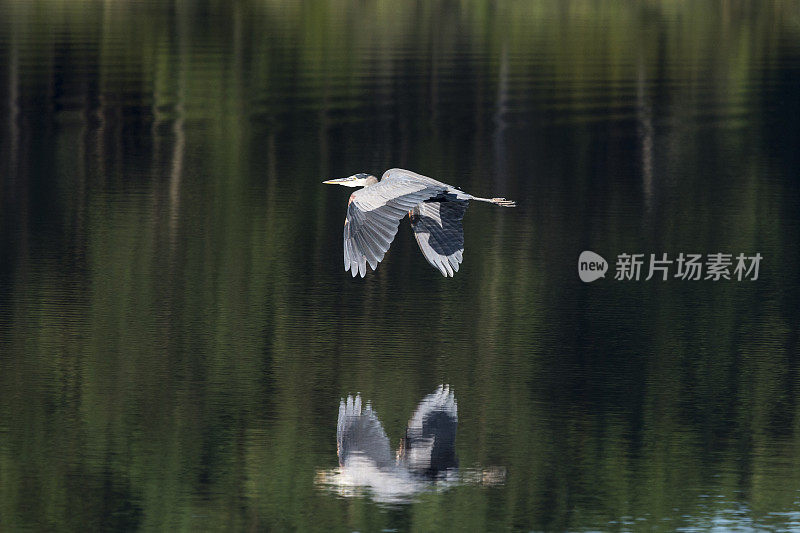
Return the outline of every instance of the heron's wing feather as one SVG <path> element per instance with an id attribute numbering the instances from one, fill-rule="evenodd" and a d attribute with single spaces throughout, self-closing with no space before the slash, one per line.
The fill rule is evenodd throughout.
<path id="1" fill-rule="evenodd" d="M 362 402 L 359 394 L 354 398 L 350 396 L 340 402 L 339 414 L 337 428 L 337 450 L 340 464 L 344 465 L 347 459 L 355 455 L 370 459 L 380 468 L 390 467 L 394 464 L 389 441 L 379 420 L 369 404 L 362 409 Z"/>
<path id="2" fill-rule="evenodd" d="M 406 433 L 406 455 L 405 460 L 408 467 L 418 471 L 442 471 L 457 465 L 457 461 L 455 453 L 455 439 L 458 419 L 457 412 L 457 404 L 454 395 L 448 386 L 440 385 L 436 391 L 423 399 L 409 421 Z"/>
<path id="3" fill-rule="evenodd" d="M 425 202 L 418 205 L 414 210 L 411 223 L 417 241 L 423 254 L 430 264 L 439 270 L 445 277 L 454 275 L 463 259 L 464 244 L 462 220 L 468 205 L 467 201 L 456 200 L 441 202 Z"/>
<path id="4" fill-rule="evenodd" d="M 429 183 L 401 175 L 385 177 L 378 183 L 357 191 L 350 196 L 344 228 L 344 261 L 345 271 L 350 270 L 353 276 L 357 274 L 365 276 L 367 263 L 374 270 L 387 252 L 398 230 L 399 221 L 410 211 L 423 201 L 444 193 L 447 189 L 443 186 Z"/>
<path id="5" fill-rule="evenodd" d="M 409 170 L 397 168 L 393 168 L 386 171 L 383 175 L 381 182 L 395 180 L 410 180 L 419 183 L 423 183 L 431 186 L 444 188 L 450 193 L 458 195 L 459 199 L 469 199 L 472 197 L 456 187 Z"/>

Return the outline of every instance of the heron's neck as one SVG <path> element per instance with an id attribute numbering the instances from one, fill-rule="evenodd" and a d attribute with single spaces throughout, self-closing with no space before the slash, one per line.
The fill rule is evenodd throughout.
<path id="1" fill-rule="evenodd" d="M 370 176 L 366 178 L 365 178 L 363 182 L 363 186 L 366 187 L 376 184 L 379 180 L 374 176 Z"/>

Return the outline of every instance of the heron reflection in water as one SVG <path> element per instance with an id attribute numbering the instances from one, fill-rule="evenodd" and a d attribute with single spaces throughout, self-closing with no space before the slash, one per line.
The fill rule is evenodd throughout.
<path id="1" fill-rule="evenodd" d="M 463 472 L 458 470 L 458 461 L 455 450 L 455 442 L 458 419 L 456 398 L 448 386 L 440 385 L 437 390 L 423 399 L 411 417 L 397 451 L 393 455 L 389 442 L 378 417 L 369 403 L 364 406 L 360 395 L 350 396 L 340 402 L 337 430 L 337 450 L 340 467 L 333 471 L 319 472 L 317 481 L 347 496 L 360 494 L 366 489 L 377 502 L 401 502 L 411 500 L 416 494 L 435 489 L 444 489 L 457 483 L 470 482 L 489 484 L 502 482 L 505 474 L 502 469 Z"/>
<path id="2" fill-rule="evenodd" d="M 427 261 L 446 277 L 452 277 L 463 260 L 464 243 L 462 220 L 470 200 L 486 202 L 505 207 L 515 207 L 515 202 L 504 198 L 481 198 L 466 193 L 455 187 L 408 170 L 394 168 L 386 171 L 380 181 L 374 176 L 362 173 L 343 178 L 327 180 L 322 183 L 363 188 L 350 195 L 344 227 L 344 269 L 355 275 L 365 276 L 367 263 L 373 271 L 387 252 L 398 230 L 399 222 L 408 214 L 418 244 Z"/>

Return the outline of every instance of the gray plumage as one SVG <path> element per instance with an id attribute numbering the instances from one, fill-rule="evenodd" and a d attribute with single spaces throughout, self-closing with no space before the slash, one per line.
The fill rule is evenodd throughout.
<path id="1" fill-rule="evenodd" d="M 436 391 L 423 399 L 409 421 L 405 437 L 402 442 L 399 459 L 410 471 L 436 478 L 439 473 L 458 466 L 455 450 L 455 442 L 458 418 L 456 400 L 448 386 L 440 385 Z"/>
<path id="2" fill-rule="evenodd" d="M 377 417 L 369 405 L 362 409 L 361 395 L 349 396 L 340 403 L 337 431 L 337 450 L 340 466 L 346 467 L 352 464 L 364 464 L 363 459 L 383 471 L 402 472 L 430 478 L 434 478 L 458 466 L 455 450 L 455 442 L 458 417 L 455 397 L 448 386 L 440 385 L 436 391 L 423 399 L 410 419 L 406 431 L 396 455 L 396 460 L 392 458 L 389 441 Z"/>
<path id="3" fill-rule="evenodd" d="M 341 466 L 345 465 L 346 461 L 356 456 L 362 457 L 371 461 L 379 468 L 388 468 L 394 464 L 389 442 L 380 422 L 368 403 L 362 411 L 362 404 L 360 394 L 354 398 L 350 396 L 340 402 L 337 430 L 337 451 Z"/>
<path id="4" fill-rule="evenodd" d="M 415 207 L 410 218 L 415 237 L 423 254 L 430 264 L 446 276 L 452 276 L 459 270 L 459 266 L 463 259 L 464 242 L 462 220 L 468 205 L 468 201 L 455 199 L 444 202 L 423 202 Z"/>
<path id="5" fill-rule="evenodd" d="M 364 277 L 369 266 L 373 271 L 384 257 L 396 235 L 400 221 L 408 214 L 416 239 L 426 259 L 446 277 L 455 275 L 463 259 L 464 244 L 462 220 L 470 200 L 484 201 L 505 207 L 515 207 L 515 202 L 501 198 L 479 198 L 466 193 L 457 188 L 411 171 L 402 169 L 391 169 L 386 171 L 380 181 L 368 174 L 358 174 L 345 178 L 329 180 L 325 182 L 353 187 L 365 187 L 351 194 L 348 204 L 343 237 L 343 255 L 345 271 Z"/>

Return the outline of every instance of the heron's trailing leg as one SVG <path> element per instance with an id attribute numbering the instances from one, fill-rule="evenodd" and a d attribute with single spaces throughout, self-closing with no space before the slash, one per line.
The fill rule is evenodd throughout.
<path id="1" fill-rule="evenodd" d="M 473 196 L 471 199 L 491 203 L 504 207 L 516 207 L 516 202 L 512 200 L 509 200 L 505 198 L 482 198 Z"/>

